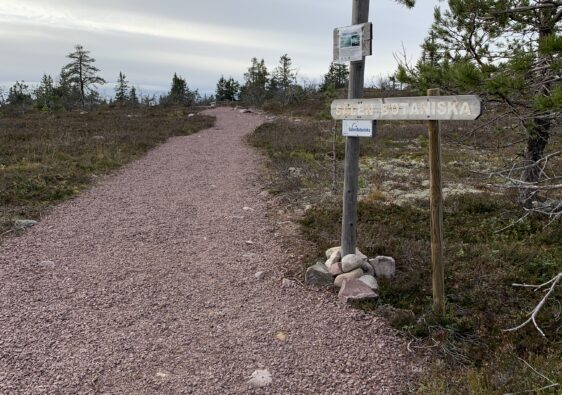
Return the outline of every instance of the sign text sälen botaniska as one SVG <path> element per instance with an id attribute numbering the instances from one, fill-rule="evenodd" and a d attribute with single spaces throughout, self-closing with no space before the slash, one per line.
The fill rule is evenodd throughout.
<path id="1" fill-rule="evenodd" d="M 458 95 L 456 96 L 431 96 L 373 99 L 344 99 L 332 101 L 331 114 L 334 119 L 401 120 L 475 120 L 481 115 L 481 106 L 479 97 L 474 95 Z"/>

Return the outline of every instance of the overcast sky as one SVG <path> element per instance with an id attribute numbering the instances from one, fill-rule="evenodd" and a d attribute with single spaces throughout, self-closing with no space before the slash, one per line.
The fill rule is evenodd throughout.
<path id="1" fill-rule="evenodd" d="M 8 87 L 16 80 L 38 81 L 44 72 L 57 77 L 62 66 L 67 63 L 66 56 L 78 42 L 91 52 L 102 75 L 108 82 L 115 82 L 120 71 L 124 72 L 130 82 L 146 93 L 168 90 L 174 71 L 186 78 L 190 88 L 212 94 L 221 75 L 231 76 L 241 81 L 252 57 L 264 58 L 270 71 L 276 66 L 281 55 L 288 52 L 301 77 L 318 81 L 326 72 L 332 57 L 332 28 L 349 25 L 351 18 L 351 0 L 124 0 L 0 0 L 0 86 Z M 366 81 L 380 74 L 390 73 L 397 67 L 392 53 L 401 52 L 402 43 L 411 57 L 418 57 L 419 47 L 432 21 L 433 9 L 438 0 L 419 0 L 415 9 L 409 10 L 389 0 L 371 0 L 370 20 L 374 23 L 374 54 L 367 59 Z"/>

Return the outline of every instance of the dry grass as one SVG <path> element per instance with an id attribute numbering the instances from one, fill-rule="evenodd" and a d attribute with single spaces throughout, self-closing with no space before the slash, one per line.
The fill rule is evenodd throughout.
<path id="1" fill-rule="evenodd" d="M 0 235 L 12 231 L 15 219 L 39 219 L 54 204 L 74 196 L 93 182 L 99 176 L 107 173 L 135 159 L 172 136 L 191 134 L 213 125 L 213 118 L 198 115 L 187 117 L 192 110 L 182 109 L 139 108 L 133 109 L 106 108 L 91 112 L 66 112 L 53 114 L 33 113 L 21 116 L 4 114 L 0 119 Z"/>

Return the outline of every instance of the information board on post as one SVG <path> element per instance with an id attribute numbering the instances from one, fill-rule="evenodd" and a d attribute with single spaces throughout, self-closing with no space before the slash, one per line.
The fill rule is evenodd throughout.
<path id="1" fill-rule="evenodd" d="M 480 98 L 475 95 L 458 95 L 456 96 L 431 96 L 371 99 L 343 99 L 332 101 L 331 110 L 332 118 L 340 120 L 346 119 L 389 120 L 475 120 L 481 115 L 481 105 Z"/>
<path id="2" fill-rule="evenodd" d="M 372 23 L 365 23 L 338 28 L 334 29 L 334 56 L 333 61 L 336 63 L 344 63 L 352 61 L 361 61 L 364 57 L 372 54 Z"/>
<path id="3" fill-rule="evenodd" d="M 342 121 L 342 132 L 343 136 L 348 137 L 373 137 L 375 129 L 374 121 L 370 120 L 356 120 L 346 119 Z"/>

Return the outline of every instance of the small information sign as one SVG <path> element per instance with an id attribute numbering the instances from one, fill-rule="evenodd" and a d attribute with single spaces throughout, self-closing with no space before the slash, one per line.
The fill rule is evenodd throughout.
<path id="1" fill-rule="evenodd" d="M 343 136 L 350 137 L 372 137 L 374 130 L 374 122 L 371 120 L 352 120 L 346 119 L 342 121 L 342 132 Z"/>
<path id="2" fill-rule="evenodd" d="M 352 61 L 361 61 L 364 56 L 368 56 L 372 54 L 372 23 L 365 23 L 344 27 L 338 28 L 334 30 L 334 62 L 341 63 Z"/>

